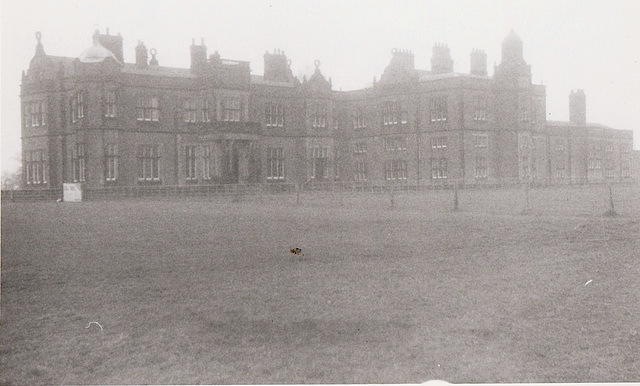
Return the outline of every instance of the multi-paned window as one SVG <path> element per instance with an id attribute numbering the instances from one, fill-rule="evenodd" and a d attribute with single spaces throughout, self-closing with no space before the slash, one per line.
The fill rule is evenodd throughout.
<path id="1" fill-rule="evenodd" d="M 214 146 L 204 146 L 204 179 L 209 180 L 220 177 L 220 170 L 219 165 L 218 158 L 216 154 Z"/>
<path id="2" fill-rule="evenodd" d="M 85 148 L 85 144 L 77 144 L 72 150 L 72 174 L 73 182 L 84 182 L 86 179 L 86 167 Z"/>
<path id="3" fill-rule="evenodd" d="M 522 168 L 523 174 L 521 175 L 525 178 L 529 178 L 530 176 L 530 168 L 529 157 L 525 155 L 523 155 L 522 158 Z"/>
<path id="4" fill-rule="evenodd" d="M 437 122 L 446 121 L 448 116 L 447 101 L 445 97 L 440 97 L 431 99 L 430 118 L 431 122 Z"/>
<path id="5" fill-rule="evenodd" d="M 406 160 L 392 160 L 385 163 L 385 177 L 387 181 L 396 180 L 407 180 L 407 164 Z"/>
<path id="6" fill-rule="evenodd" d="M 118 172 L 118 163 L 117 146 L 114 144 L 107 144 L 105 148 L 105 181 L 112 182 L 117 180 Z"/>
<path id="7" fill-rule="evenodd" d="M 356 161 L 355 166 L 355 171 L 354 175 L 355 181 L 360 181 L 358 182 L 366 181 L 367 179 L 367 166 L 365 161 Z"/>
<path id="8" fill-rule="evenodd" d="M 612 178 L 615 177 L 615 172 L 614 163 L 612 159 L 605 159 L 604 165 L 605 167 L 604 172 L 604 176 L 608 178 Z"/>
<path id="9" fill-rule="evenodd" d="M 400 123 L 406 124 L 408 120 L 408 116 L 407 111 L 404 105 L 398 102 L 394 102 L 388 101 L 383 104 L 383 125 L 394 125 Z"/>
<path id="10" fill-rule="evenodd" d="M 632 146 L 631 143 L 620 143 L 621 153 L 629 153 L 630 150 Z"/>
<path id="11" fill-rule="evenodd" d="M 530 116 L 529 107 L 526 105 L 522 105 L 520 109 L 520 120 L 523 122 L 529 122 L 530 118 Z"/>
<path id="12" fill-rule="evenodd" d="M 628 160 L 623 160 L 621 166 L 621 177 L 625 178 L 629 178 L 630 176 L 630 164 L 631 164 L 630 160 L 626 159 Z"/>
<path id="13" fill-rule="evenodd" d="M 109 90 L 105 90 L 104 103 L 105 103 L 104 108 L 104 116 L 108 118 L 116 118 L 116 94 L 115 90 L 111 90 L 107 89 Z"/>
<path id="14" fill-rule="evenodd" d="M 183 104 L 183 121 L 189 123 L 194 123 L 196 122 L 197 114 L 196 102 L 192 99 L 186 99 Z"/>
<path id="15" fill-rule="evenodd" d="M 476 157 L 475 172 L 475 176 L 478 180 L 479 179 L 487 178 L 487 158 L 485 157 Z"/>
<path id="16" fill-rule="evenodd" d="M 486 100 L 483 98 L 478 97 L 475 101 L 474 108 L 474 121 L 485 121 L 486 119 Z"/>
<path id="17" fill-rule="evenodd" d="M 447 158 L 432 158 L 431 161 L 432 179 L 447 179 Z"/>
<path id="18" fill-rule="evenodd" d="M 354 145 L 354 153 L 359 154 L 368 152 L 367 151 L 367 146 L 366 142 L 356 142 Z"/>
<path id="19" fill-rule="evenodd" d="M 407 150 L 407 138 L 403 136 L 399 136 L 395 137 L 384 137 L 383 139 L 385 151 L 392 151 Z"/>
<path id="20" fill-rule="evenodd" d="M 565 168 L 563 164 L 559 164 L 557 165 L 556 166 L 556 170 L 555 177 L 558 179 L 563 179 L 566 177 Z"/>
<path id="21" fill-rule="evenodd" d="M 205 98 L 202 101 L 201 116 L 202 122 L 210 122 L 209 100 Z"/>
<path id="22" fill-rule="evenodd" d="M 327 110 L 326 105 L 322 102 L 317 102 L 312 104 L 311 111 L 311 117 L 312 127 L 317 128 L 322 128 L 326 127 L 327 114 Z"/>
<path id="23" fill-rule="evenodd" d="M 139 145 L 137 150 L 138 170 L 138 181 L 159 181 L 159 164 L 160 160 L 159 147 L 158 145 Z"/>
<path id="24" fill-rule="evenodd" d="M 556 139 L 555 144 L 555 150 L 561 152 L 565 150 L 565 143 L 564 139 L 558 138 L 560 139 Z"/>
<path id="25" fill-rule="evenodd" d="M 196 170 L 196 146 L 185 146 L 185 170 L 186 180 L 193 181 L 197 179 Z"/>
<path id="26" fill-rule="evenodd" d="M 136 105 L 136 112 L 138 121 L 151 121 L 155 122 L 159 121 L 159 98 L 154 96 L 142 96 L 137 98 Z"/>
<path id="27" fill-rule="evenodd" d="M 223 121 L 239 122 L 241 115 L 241 103 L 239 97 L 228 97 L 223 99 L 223 118 L 222 116 Z"/>
<path id="28" fill-rule="evenodd" d="M 447 137 L 432 137 L 431 140 L 431 146 L 433 149 L 446 148 L 447 146 Z"/>
<path id="29" fill-rule="evenodd" d="M 76 122 L 84 117 L 85 114 L 84 95 L 82 92 L 76 92 L 72 98 L 71 103 L 71 112 L 72 122 Z"/>
<path id="30" fill-rule="evenodd" d="M 364 115 L 362 109 L 358 108 L 354 111 L 353 121 L 353 125 L 354 129 L 364 128 L 366 127 Z"/>
<path id="31" fill-rule="evenodd" d="M 602 160 L 597 158 L 589 158 L 588 163 L 588 169 L 593 170 L 601 170 L 602 168 Z"/>
<path id="32" fill-rule="evenodd" d="M 284 127 L 284 120 L 285 114 L 283 105 L 280 103 L 270 103 L 266 105 L 265 115 L 266 127 Z"/>
<path id="33" fill-rule="evenodd" d="M 30 102 L 26 102 L 23 107 L 24 115 L 24 127 L 29 127 L 44 126 L 46 123 L 46 102 L 42 101 L 34 101 Z"/>
<path id="34" fill-rule="evenodd" d="M 312 147 L 311 150 L 311 159 L 312 163 L 311 178 L 314 179 L 317 177 L 328 178 L 329 174 L 328 157 L 329 159 L 329 149 L 326 147 Z"/>
<path id="35" fill-rule="evenodd" d="M 283 148 L 273 148 L 269 147 L 267 150 L 267 165 L 268 163 L 267 177 L 266 175 L 267 180 L 284 180 L 285 176 L 284 171 L 284 157 Z"/>
<path id="36" fill-rule="evenodd" d="M 605 152 L 608 153 L 613 153 L 614 149 L 614 146 L 612 141 L 606 141 L 604 146 L 605 148 Z"/>
<path id="37" fill-rule="evenodd" d="M 47 159 L 45 150 L 41 149 L 37 150 L 27 151 L 25 155 L 25 164 L 26 184 L 31 185 L 43 184 L 47 183 L 47 167 L 46 163 Z"/>
<path id="38" fill-rule="evenodd" d="M 484 134 L 477 134 L 479 135 L 474 135 L 474 147 L 479 148 L 487 148 L 488 146 L 488 135 Z"/>

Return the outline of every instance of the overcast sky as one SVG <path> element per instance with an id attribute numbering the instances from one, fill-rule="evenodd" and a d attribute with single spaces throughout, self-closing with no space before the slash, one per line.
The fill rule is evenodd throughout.
<path id="1" fill-rule="evenodd" d="M 379 79 L 390 58 L 392 47 L 413 50 L 417 69 L 430 69 L 431 49 L 436 42 L 449 44 L 456 72 L 469 72 L 469 52 L 474 48 L 484 49 L 488 58 L 489 75 L 493 75 L 493 63 L 500 61 L 501 43 L 511 28 L 523 39 L 525 60 L 532 66 L 533 82 L 547 86 L 547 120 L 568 120 L 568 95 L 572 89 L 584 88 L 587 99 L 587 121 L 634 131 L 635 150 L 640 147 L 640 2 L 627 0 L 587 1 L 348 1 L 112 1 L 2 1 L 1 49 L 2 57 L 1 80 L 2 172 L 17 167 L 20 153 L 20 91 L 21 71 L 27 69 L 35 50 L 35 32 L 40 30 L 45 51 L 49 55 L 76 57 L 91 44 L 92 31 L 99 28 L 103 33 L 108 26 L 111 34 L 122 33 L 125 62 L 134 62 L 134 46 L 141 39 L 149 49 L 156 48 L 160 66 L 189 67 L 189 47 L 193 38 L 204 38 L 209 54 L 217 50 L 223 58 L 250 61 L 252 74 L 263 74 L 263 53 L 279 47 L 291 59 L 294 75 L 312 72 L 314 59 L 320 60 L 322 74 L 332 78 L 334 89 L 350 90 L 370 85 L 374 76 Z"/>

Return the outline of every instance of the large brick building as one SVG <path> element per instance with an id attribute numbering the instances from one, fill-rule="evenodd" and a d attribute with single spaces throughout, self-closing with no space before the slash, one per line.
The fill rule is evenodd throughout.
<path id="1" fill-rule="evenodd" d="M 264 76 L 251 75 L 248 62 L 222 59 L 217 52 L 207 56 L 206 45 L 192 42 L 190 69 L 162 67 L 141 41 L 135 49 L 135 63 L 124 63 L 122 37 L 95 32 L 93 45 L 75 58 L 46 55 L 38 32 L 36 52 L 22 80 L 22 139 L 24 184 L 28 187 L 59 188 L 63 182 L 82 182 L 92 187 L 156 184 L 170 185 L 261 182 L 351 181 L 355 183 L 425 185 L 454 180 L 475 183 L 503 181 L 537 181 L 541 183 L 581 183 L 628 180 L 632 174 L 632 133 L 586 122 L 586 98 L 582 90 L 570 94 L 570 122 L 547 122 L 545 87 L 531 83 L 531 69 L 524 60 L 522 40 L 512 31 L 502 43 L 502 60 L 489 77 L 485 53 L 476 49 L 470 53 L 470 74 L 455 73 L 448 46 L 434 45 L 430 71 L 416 69 L 412 52 L 393 49 L 391 60 L 378 81 L 368 88 L 352 91 L 335 91 L 320 70 L 320 62 L 308 80 L 294 77 L 284 52 L 264 53 Z"/>

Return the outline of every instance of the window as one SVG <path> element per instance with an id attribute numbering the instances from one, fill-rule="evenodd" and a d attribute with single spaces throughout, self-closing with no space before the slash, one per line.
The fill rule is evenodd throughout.
<path id="1" fill-rule="evenodd" d="M 488 146 L 488 135 L 474 135 L 474 147 L 479 148 L 487 148 Z"/>
<path id="2" fill-rule="evenodd" d="M 26 184 L 29 185 L 47 184 L 47 162 L 46 153 L 44 149 L 37 150 L 27 151 L 25 155 L 25 164 Z"/>
<path id="3" fill-rule="evenodd" d="M 151 97 L 145 96 L 137 98 L 136 108 L 137 116 L 137 121 L 152 121 L 156 122 L 159 121 L 159 97 Z"/>
<path id="4" fill-rule="evenodd" d="M 631 143 L 621 143 L 620 145 L 621 149 L 621 153 L 629 153 L 630 150 L 632 146 Z"/>
<path id="5" fill-rule="evenodd" d="M 240 98 L 234 97 L 230 97 L 223 100 L 223 121 L 229 121 L 236 122 L 240 121 L 240 113 L 241 107 Z"/>
<path id="6" fill-rule="evenodd" d="M 105 148 L 105 181 L 112 182 L 117 180 L 118 165 L 117 148 L 115 144 L 108 144 Z"/>
<path id="7" fill-rule="evenodd" d="M 84 97 L 82 92 L 77 92 L 73 97 L 71 103 L 72 122 L 76 122 L 84 117 Z"/>
<path id="8" fill-rule="evenodd" d="M 564 179 L 566 176 L 565 169 L 564 165 L 558 165 L 556 166 L 556 170 L 555 177 L 558 179 Z"/>
<path id="9" fill-rule="evenodd" d="M 528 106 L 521 106 L 520 113 L 520 120 L 523 122 L 529 122 L 529 111 Z"/>
<path id="10" fill-rule="evenodd" d="M 317 102 L 313 104 L 311 112 L 311 117 L 312 127 L 317 128 L 322 128 L 326 127 L 326 107 L 322 102 Z"/>
<path id="11" fill-rule="evenodd" d="M 383 137 L 384 147 L 386 151 L 390 151 L 407 150 L 407 141 L 406 137 Z"/>
<path id="12" fill-rule="evenodd" d="M 326 147 L 315 147 L 311 149 L 312 172 L 311 177 L 313 180 L 317 177 L 328 178 L 329 172 L 328 162 L 327 161 L 329 157 L 328 148 Z"/>
<path id="13" fill-rule="evenodd" d="M 393 160 L 385 163 L 385 177 L 387 181 L 396 180 L 407 180 L 407 162 L 404 160 Z"/>
<path id="14" fill-rule="evenodd" d="M 202 104 L 201 115 L 202 122 L 210 122 L 210 119 L 209 102 L 206 98 L 202 100 Z"/>
<path id="15" fill-rule="evenodd" d="M 446 158 L 431 158 L 432 179 L 447 179 L 447 162 Z"/>
<path id="16" fill-rule="evenodd" d="M 630 160 L 624 160 L 622 161 L 621 170 L 621 176 L 624 178 L 629 178 L 630 176 Z"/>
<path id="17" fill-rule="evenodd" d="M 25 103 L 23 107 L 24 117 L 24 127 L 28 127 L 43 126 L 46 124 L 46 102 L 42 101 L 34 101 Z"/>
<path id="18" fill-rule="evenodd" d="M 431 138 L 431 146 L 433 149 L 446 148 L 447 146 L 447 137 L 434 137 L 436 138 Z"/>
<path id="19" fill-rule="evenodd" d="M 482 98 L 477 98 L 475 102 L 474 109 L 474 121 L 485 121 L 486 119 L 486 100 Z"/>
<path id="20" fill-rule="evenodd" d="M 73 182 L 84 182 L 86 175 L 86 169 L 85 148 L 84 144 L 77 144 L 72 150 L 72 174 Z"/>
<path id="21" fill-rule="evenodd" d="M 366 126 L 364 116 L 362 110 L 358 108 L 354 113 L 353 121 L 353 125 L 354 129 L 365 128 Z"/>
<path id="22" fill-rule="evenodd" d="M 447 102 L 445 97 L 438 97 L 440 98 L 435 98 L 431 100 L 431 107 L 430 112 L 431 118 L 431 122 L 439 122 L 447 120 Z"/>
<path id="23" fill-rule="evenodd" d="M 476 157 L 475 176 L 478 180 L 479 179 L 487 178 L 487 159 L 484 157 Z"/>
<path id="24" fill-rule="evenodd" d="M 106 90 L 105 93 L 105 107 L 104 112 L 105 110 L 104 116 L 108 118 L 115 118 L 116 116 L 116 92 L 113 90 Z"/>
<path id="25" fill-rule="evenodd" d="M 137 150 L 138 168 L 138 181 L 159 181 L 159 162 L 160 158 L 158 145 L 139 145 Z"/>
<path id="26" fill-rule="evenodd" d="M 266 106 L 265 118 L 267 127 L 284 127 L 284 107 L 279 103 L 271 103 Z"/>
<path id="27" fill-rule="evenodd" d="M 408 115 L 405 107 L 397 102 L 385 102 L 383 106 L 383 125 L 394 125 L 400 123 L 407 124 Z"/>
<path id="28" fill-rule="evenodd" d="M 215 151 L 215 147 L 211 146 L 206 146 L 204 149 L 204 179 L 209 180 L 220 177 L 220 172 L 218 158 Z"/>
<path id="29" fill-rule="evenodd" d="M 356 142 L 354 148 L 354 153 L 359 154 L 366 153 L 367 151 L 367 144 L 364 142 Z"/>
<path id="30" fill-rule="evenodd" d="M 197 112 L 195 100 L 189 99 L 188 99 L 184 101 L 183 108 L 183 121 L 189 123 L 194 123 L 196 122 Z"/>
<path id="31" fill-rule="evenodd" d="M 197 179 L 196 172 L 196 146 L 185 146 L 185 168 L 186 180 L 193 181 Z M 194 112 L 195 114 L 195 109 Z"/>
<path id="32" fill-rule="evenodd" d="M 555 143 L 555 145 L 556 151 L 560 151 L 561 152 L 565 150 L 565 143 L 564 139 L 557 139 Z"/>
<path id="33" fill-rule="evenodd" d="M 606 141 L 604 147 L 605 145 L 605 152 L 609 153 L 613 153 L 614 148 L 613 143 L 612 141 Z"/>
<path id="34" fill-rule="evenodd" d="M 530 173 L 529 166 L 530 166 L 529 162 L 529 158 L 526 156 L 522 156 L 522 171 L 523 171 L 522 175 L 524 178 L 528 178 L 530 177 Z"/>
<path id="35" fill-rule="evenodd" d="M 267 180 L 284 180 L 284 154 L 282 148 L 267 148 L 267 162 L 268 166 L 267 175 Z"/>
<path id="36" fill-rule="evenodd" d="M 361 182 L 367 180 L 367 166 L 365 161 L 357 161 L 355 165 L 355 174 L 354 172 L 355 181 Z"/>
<path id="37" fill-rule="evenodd" d="M 606 159 L 605 162 L 604 166 L 605 166 L 604 176 L 608 178 L 612 178 L 615 177 L 615 172 L 613 160 L 610 159 Z"/>

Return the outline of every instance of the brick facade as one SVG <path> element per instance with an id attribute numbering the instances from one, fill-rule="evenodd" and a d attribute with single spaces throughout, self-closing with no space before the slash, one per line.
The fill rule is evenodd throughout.
<path id="1" fill-rule="evenodd" d="M 494 76 L 487 76 L 486 53 L 475 49 L 470 53 L 471 74 L 454 73 L 448 46 L 437 44 L 433 47 L 432 71 L 414 69 L 413 52 L 393 49 L 390 63 L 372 87 L 346 92 L 332 90 L 331 80 L 324 77 L 317 60 L 315 73 L 308 79 L 293 78 L 289 61 L 283 51 L 265 52 L 265 76 L 250 75 L 249 63 L 222 59 L 217 52 L 208 56 L 205 43 L 191 45 L 191 67 L 186 69 L 163 67 L 141 42 L 136 48 L 136 63 L 123 63 L 122 37 L 95 33 L 93 45 L 75 58 L 46 55 L 38 33 L 36 53 L 22 79 L 22 122 L 23 180 L 25 187 L 58 187 L 64 182 L 82 182 L 94 187 L 156 184 L 169 185 L 267 182 L 344 181 L 379 185 L 389 183 L 416 186 L 455 180 L 473 183 L 526 180 L 543 183 L 588 183 L 631 179 L 637 162 L 632 162 L 632 132 L 586 123 L 586 98 L 582 89 L 570 96 L 571 122 L 546 122 L 545 86 L 531 83 L 531 70 L 522 57 L 522 42 L 512 31 L 502 44 L 502 62 L 494 68 Z"/>

